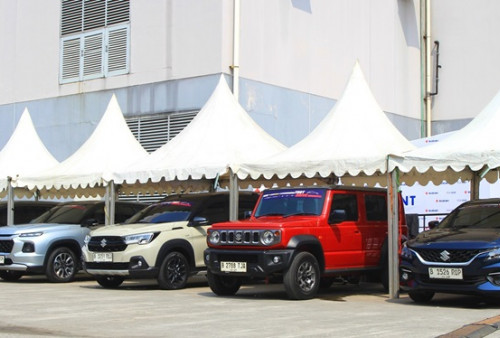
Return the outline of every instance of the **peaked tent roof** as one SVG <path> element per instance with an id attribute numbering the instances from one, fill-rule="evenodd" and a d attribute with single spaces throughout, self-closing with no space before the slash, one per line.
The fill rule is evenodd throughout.
<path id="1" fill-rule="evenodd" d="M 245 179 L 249 176 L 253 179 L 263 178 L 270 179 L 275 175 L 281 180 L 289 176 L 293 178 L 306 177 L 311 178 L 319 176 L 325 178 L 334 175 L 338 177 L 348 177 L 363 176 L 364 183 L 368 182 L 368 176 L 387 173 L 387 155 L 414 149 L 413 145 L 396 129 L 379 106 L 369 88 L 357 61 L 342 96 L 329 113 L 311 133 L 298 143 L 277 155 L 258 162 L 248 162 L 235 169 L 240 179 Z M 382 183 L 386 183 L 384 177 Z"/>
<path id="2" fill-rule="evenodd" d="M 11 177 L 15 181 L 19 175 L 24 175 L 33 174 L 41 170 L 55 166 L 58 162 L 47 149 L 39 137 L 34 126 L 27 107 L 25 108 L 21 117 L 14 131 L 9 140 L 0 152 L 0 196 L 5 196 L 8 183 L 7 177 Z M 29 191 L 23 190 L 15 190 L 19 197 L 30 195 Z"/>
<path id="3" fill-rule="evenodd" d="M 127 125 L 115 96 L 113 95 L 102 118 L 94 131 L 88 139 L 75 153 L 59 164 L 36 175 L 20 177 L 19 186 L 26 186 L 30 189 L 37 188 L 44 194 L 59 196 L 90 196 L 103 195 L 103 188 L 109 181 L 111 172 L 127 167 L 140 158 L 146 158 L 148 154 L 136 139 Z"/>
<path id="4" fill-rule="evenodd" d="M 439 185 L 444 179 L 449 183 L 455 183 L 458 179 L 469 180 L 472 176 L 472 172 L 478 172 L 486 168 L 494 169 L 500 167 L 500 139 L 498 135 L 498 127 L 500 123 L 500 90 L 496 95 L 476 117 L 463 128 L 454 132 L 440 142 L 404 153 L 402 157 L 391 156 L 389 166 L 391 171 L 397 168 L 404 173 L 404 182 L 410 185 L 418 181 L 424 185 L 430 181 Z M 491 183 L 498 179 L 497 173 L 491 172 L 484 177 Z"/>
<path id="5" fill-rule="evenodd" d="M 284 150 L 285 146 L 265 132 L 247 113 L 239 104 L 230 90 L 222 75 L 214 91 L 200 111 L 187 127 L 170 141 L 152 153 L 148 159 L 139 162 L 127 169 L 115 172 L 113 179 L 118 184 L 125 182 L 133 186 L 137 181 L 136 189 L 144 191 L 148 189 L 145 183 L 152 182 L 176 182 L 188 180 L 194 180 L 213 179 L 227 172 L 230 164 L 257 160 L 277 153 Z"/>

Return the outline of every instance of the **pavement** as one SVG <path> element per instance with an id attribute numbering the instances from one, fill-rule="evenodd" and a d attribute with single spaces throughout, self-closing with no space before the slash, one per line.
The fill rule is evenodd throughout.
<path id="1" fill-rule="evenodd" d="M 305 301 L 294 301 L 288 300 L 282 284 L 265 285 L 261 284 L 245 286 L 233 297 L 220 297 L 213 294 L 207 285 L 204 275 L 193 278 L 185 289 L 174 291 L 160 290 L 154 280 L 126 281 L 119 289 L 103 289 L 90 276 L 82 275 L 75 282 L 64 284 L 49 283 L 44 277 L 24 277 L 16 282 L 0 281 L 1 302 L 0 337 L 218 337 L 447 337 L 500 337 L 500 315 L 499 302 L 470 296 L 437 294 L 430 304 L 417 305 L 403 293 L 398 299 L 390 299 L 379 284 L 362 283 L 358 285 L 333 285 L 327 290 L 321 291 L 317 298 Z"/>

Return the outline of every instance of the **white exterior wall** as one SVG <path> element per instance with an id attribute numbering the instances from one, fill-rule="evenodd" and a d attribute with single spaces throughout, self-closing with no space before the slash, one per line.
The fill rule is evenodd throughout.
<path id="1" fill-rule="evenodd" d="M 447 127 L 452 120 L 471 119 L 484 108 L 500 89 L 500 68 L 497 63 L 500 58 L 500 40 L 497 35 L 500 30 L 500 23 L 498 19 L 500 11 L 500 2 L 495 0 L 470 1 L 464 0 L 441 0 L 432 2 L 432 41 L 438 40 L 440 44 L 440 53 L 439 60 L 442 67 L 439 71 L 439 93 L 434 97 L 433 106 L 433 120 L 447 122 L 442 124 Z"/>
<path id="2" fill-rule="evenodd" d="M 402 17 L 401 12 L 416 15 L 413 2 L 350 0 L 324 1 L 298 1 L 280 0 L 276 1 L 256 0 L 248 1 L 242 0 L 241 75 L 243 77 L 338 100 L 342 93 L 355 61 L 359 60 L 361 66 L 376 98 L 385 111 L 414 118 L 420 118 L 419 98 L 420 94 L 419 78 L 420 55 L 418 41 L 417 17 Z M 405 20 L 411 20 L 412 27 L 406 41 L 403 26 L 409 23 Z M 302 4 L 307 10 L 294 7 L 293 3 Z"/>

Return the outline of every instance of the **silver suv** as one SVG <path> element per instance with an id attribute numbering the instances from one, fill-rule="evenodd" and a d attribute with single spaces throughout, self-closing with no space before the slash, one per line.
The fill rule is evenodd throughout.
<path id="1" fill-rule="evenodd" d="M 170 196 L 158 203 L 150 206 L 130 219 L 126 224 L 118 226 L 111 225 L 92 231 L 86 240 L 83 248 L 84 270 L 95 277 L 100 286 L 110 288 L 118 287 L 127 278 L 156 278 L 161 289 L 180 289 L 186 285 L 188 277 L 205 269 L 203 251 L 207 248 L 206 239 L 206 231 L 210 224 L 227 221 L 229 217 L 229 193 L 200 193 Z M 239 217 L 243 218 L 243 214 L 251 212 L 258 198 L 258 193 L 239 193 Z"/>
<path id="2" fill-rule="evenodd" d="M 86 235 L 94 228 L 104 223 L 104 201 L 79 201 L 59 204 L 34 220 L 30 224 L 0 227 L 0 278 L 9 281 L 17 280 L 26 274 L 45 274 L 51 282 L 70 282 L 81 268 L 81 249 Z M 144 208 L 146 204 L 127 202 L 116 202 L 115 213 L 115 222 L 123 222 Z"/>

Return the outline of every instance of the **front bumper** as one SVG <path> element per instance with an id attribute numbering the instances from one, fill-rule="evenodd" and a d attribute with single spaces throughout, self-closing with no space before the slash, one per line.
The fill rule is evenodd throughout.
<path id="1" fill-rule="evenodd" d="M 293 257 L 294 250 L 290 249 L 280 250 L 232 250 L 208 248 L 204 252 L 204 260 L 208 270 L 215 274 L 259 278 L 264 278 L 268 276 L 286 271 L 290 265 Z M 246 272 L 231 272 L 221 271 L 221 262 L 245 262 L 247 267 Z"/>
<path id="2" fill-rule="evenodd" d="M 500 296 L 500 263 L 496 263 L 488 265 L 482 265 L 479 261 L 474 261 L 467 265 L 456 266 L 443 264 L 443 267 L 453 267 L 462 269 L 463 279 L 435 279 L 429 277 L 429 267 L 432 265 L 427 265 L 417 260 L 409 261 L 402 260 L 400 264 L 400 286 L 403 291 L 411 291 L 416 290 L 443 293 L 469 294 L 484 295 L 496 295 Z M 431 266 L 436 267 L 436 264 Z"/>
<path id="3" fill-rule="evenodd" d="M 145 257 L 137 252 L 143 248 L 131 247 L 124 251 L 109 252 L 112 254 L 112 262 L 95 262 L 93 252 L 89 251 L 85 245 L 82 249 L 82 261 L 83 269 L 88 273 L 92 275 L 119 276 L 130 278 L 145 278 L 143 279 L 156 278 L 158 275 L 158 268 L 153 265 L 147 257 Z"/>
<path id="4" fill-rule="evenodd" d="M 9 249 L 10 252 L 0 252 L 1 260 L 4 263 L 0 263 L 0 270 L 8 270 L 29 273 L 43 273 L 44 269 L 45 253 L 31 252 L 23 252 L 23 248 L 26 243 L 31 247 L 35 248 L 44 247 L 33 241 L 23 241 L 16 238 L 14 239 L 10 239 L 11 246 Z"/>

